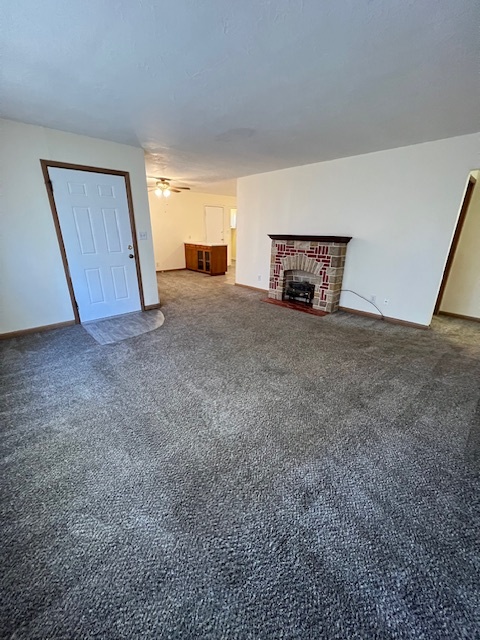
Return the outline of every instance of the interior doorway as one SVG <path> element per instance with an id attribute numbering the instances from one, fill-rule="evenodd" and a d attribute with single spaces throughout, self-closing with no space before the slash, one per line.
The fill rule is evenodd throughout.
<path id="1" fill-rule="evenodd" d="M 46 161 L 41 161 L 71 297 L 76 322 L 85 322 L 119 315 L 145 309 L 138 257 L 138 251 L 128 173 Z"/>
<path id="2" fill-rule="evenodd" d="M 230 233 L 231 253 L 230 253 L 232 261 L 236 261 L 236 240 L 237 218 L 237 209 L 233 207 L 230 211 Z"/>
<path id="3" fill-rule="evenodd" d="M 480 320 L 480 185 L 479 181 L 480 170 L 470 172 L 455 232 L 453 237 L 435 307 L 434 314 L 439 314 L 475 320 Z"/>

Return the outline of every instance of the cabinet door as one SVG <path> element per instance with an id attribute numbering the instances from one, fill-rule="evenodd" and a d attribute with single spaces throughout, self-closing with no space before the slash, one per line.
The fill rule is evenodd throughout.
<path id="1" fill-rule="evenodd" d="M 185 245 L 186 268 L 196 270 L 197 268 L 196 255 L 196 251 L 194 247 L 190 245 Z"/>
<path id="2" fill-rule="evenodd" d="M 198 270 L 203 271 L 204 271 L 205 267 L 204 252 L 203 250 L 197 250 L 197 264 Z"/>
<path id="3" fill-rule="evenodd" d="M 210 262 L 211 264 L 211 275 L 220 275 L 225 273 L 227 269 L 227 246 L 218 246 L 216 247 L 212 247 L 211 258 Z"/>
<path id="4" fill-rule="evenodd" d="M 206 251 L 204 252 L 205 262 L 205 270 L 206 272 L 210 272 L 211 268 L 211 257 L 210 251 Z"/>

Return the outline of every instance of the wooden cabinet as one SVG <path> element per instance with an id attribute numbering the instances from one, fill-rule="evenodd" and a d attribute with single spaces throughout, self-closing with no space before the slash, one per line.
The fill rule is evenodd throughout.
<path id="1" fill-rule="evenodd" d="M 185 250 L 186 268 L 192 270 L 197 271 L 211 275 L 224 275 L 227 269 L 227 245 L 221 245 L 189 244 L 185 243 Z"/>

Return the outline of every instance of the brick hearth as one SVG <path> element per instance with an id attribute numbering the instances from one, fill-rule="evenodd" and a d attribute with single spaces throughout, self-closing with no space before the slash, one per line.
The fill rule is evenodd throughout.
<path id="1" fill-rule="evenodd" d="M 283 298 L 285 283 L 288 278 L 298 280 L 307 279 L 310 283 L 315 285 L 315 290 L 312 308 L 330 313 L 338 311 L 346 255 L 347 245 L 351 238 L 347 237 L 325 236 L 299 236 L 269 235 L 272 240 L 269 297 L 280 302 Z"/>

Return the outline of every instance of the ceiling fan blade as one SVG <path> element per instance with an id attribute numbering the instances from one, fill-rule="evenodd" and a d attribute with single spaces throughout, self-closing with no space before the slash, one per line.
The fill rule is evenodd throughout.
<path id="1" fill-rule="evenodd" d="M 177 193 L 181 193 L 181 191 L 179 189 L 171 187 L 169 187 L 170 191 Z"/>
<path id="2" fill-rule="evenodd" d="M 176 184 L 175 188 L 181 190 L 190 190 L 190 187 L 177 186 Z"/>
<path id="3" fill-rule="evenodd" d="M 170 180 L 170 179 L 163 177 L 159 177 L 147 175 L 147 179 L 150 179 L 155 180 L 161 182 L 169 182 Z"/>

